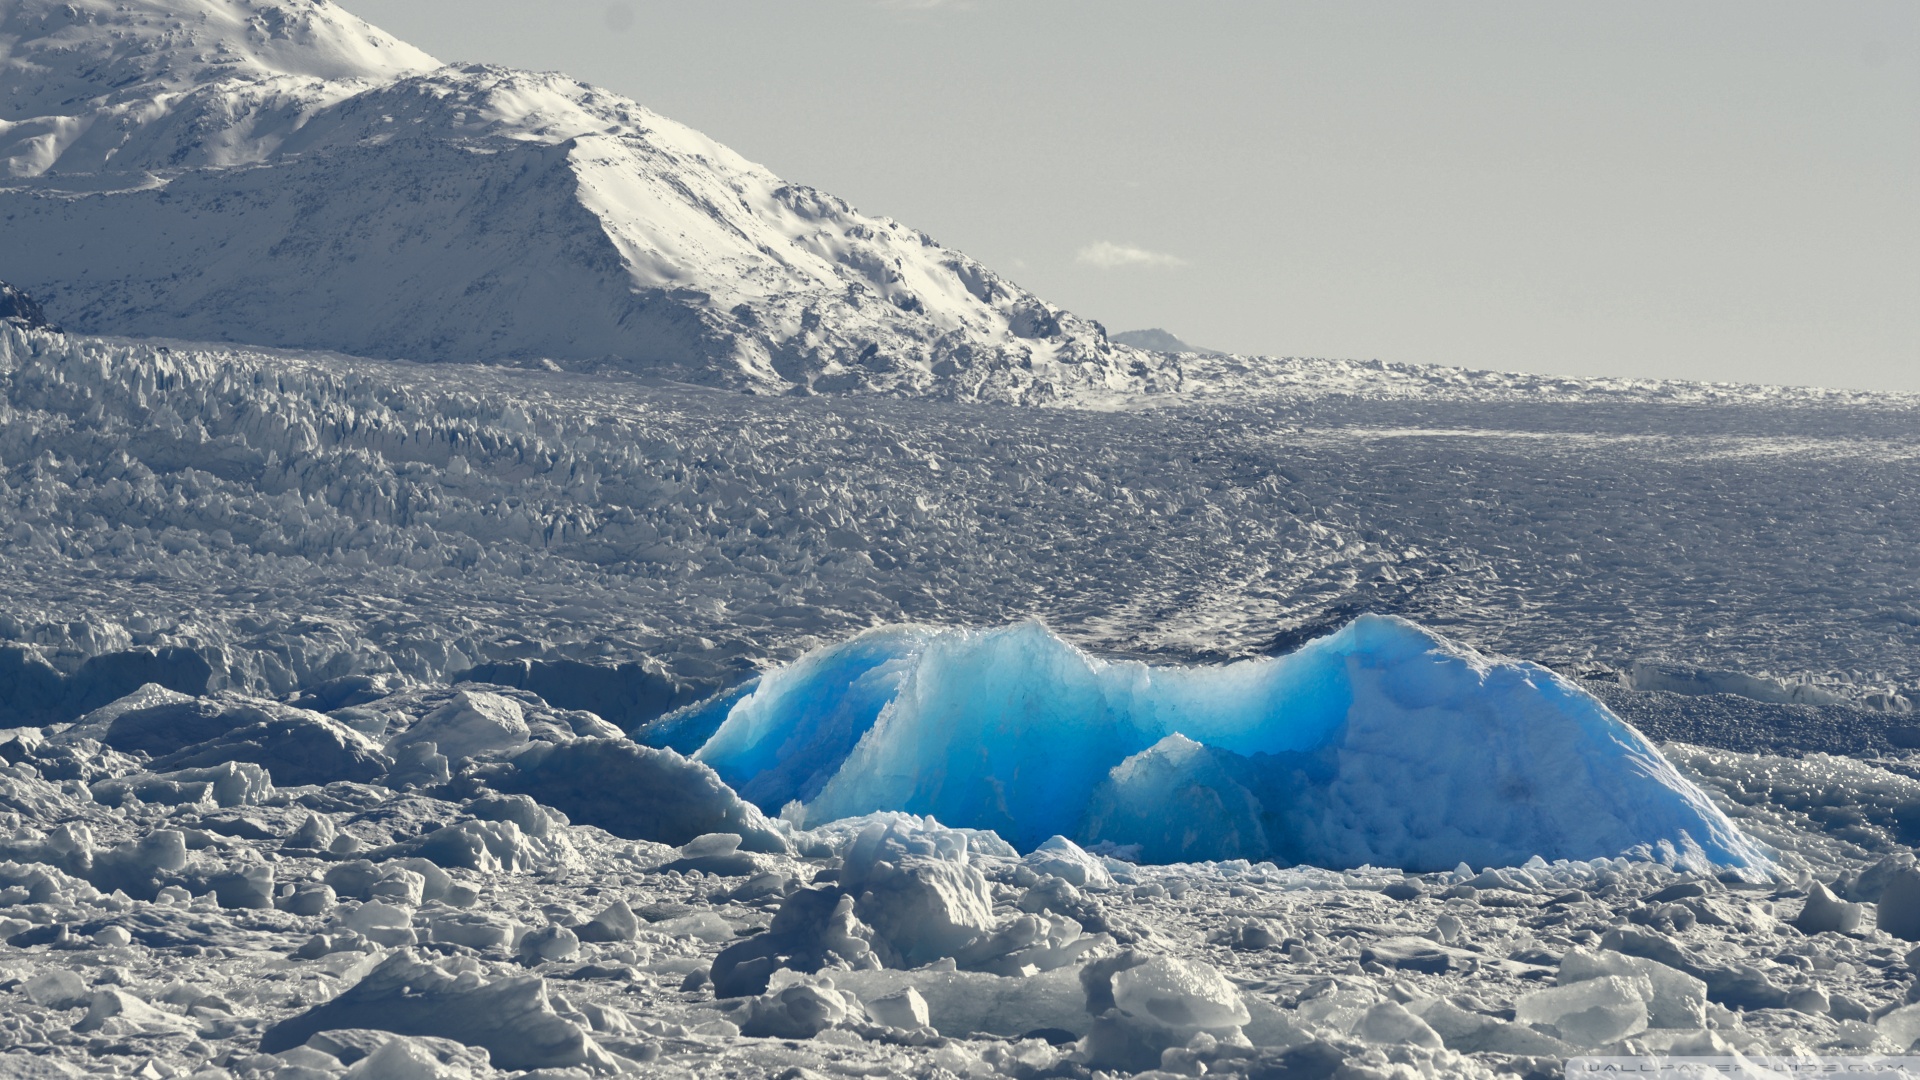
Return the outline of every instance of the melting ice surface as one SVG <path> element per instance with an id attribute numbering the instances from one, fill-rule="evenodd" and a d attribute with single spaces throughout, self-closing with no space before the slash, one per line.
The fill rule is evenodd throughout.
<path id="1" fill-rule="evenodd" d="M 696 754 L 758 807 L 816 824 L 884 809 L 931 815 L 948 825 L 992 829 L 1026 851 L 1058 833 L 1088 843 L 1135 845 L 1143 862 L 1241 858 L 1338 867 L 1389 865 L 1421 870 L 1628 855 L 1688 865 L 1764 866 L 1768 859 L 1646 740 L 1594 698 L 1539 665 L 1485 658 L 1401 618 L 1366 616 L 1288 656 L 1189 669 L 1095 659 L 1033 622 L 990 631 L 884 628 L 811 654 L 766 675 L 726 713 Z"/>

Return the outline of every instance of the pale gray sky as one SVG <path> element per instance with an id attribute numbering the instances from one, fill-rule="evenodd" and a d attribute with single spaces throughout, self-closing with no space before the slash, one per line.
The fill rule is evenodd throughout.
<path id="1" fill-rule="evenodd" d="M 1546 372 L 1798 383 L 1920 391 L 1920 5 L 1907 0 L 1807 3 L 1761 0 L 1286 3 L 1248 0 L 342 0 L 348 8 L 441 57 L 567 71 L 700 129 L 777 172 L 915 226 L 1112 330 L 1161 326 L 1197 344 L 1246 352 L 1368 358 Z"/>

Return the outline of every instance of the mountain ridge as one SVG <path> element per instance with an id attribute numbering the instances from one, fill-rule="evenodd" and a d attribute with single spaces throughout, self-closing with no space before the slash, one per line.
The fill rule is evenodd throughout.
<path id="1" fill-rule="evenodd" d="M 760 391 L 876 391 L 1021 401 L 1050 401 L 1074 389 L 1165 389 L 1180 377 L 1161 357 L 1109 342 L 1101 327 L 1025 291 L 976 261 L 893 219 L 864 214 L 832 195 L 785 181 L 715 141 L 623 97 L 562 76 L 481 64 L 443 65 L 322 0 L 152 0 L 131 5 L 0 0 L 0 70 L 13 114 L 0 121 L 0 274 L 36 293 L 75 331 L 337 350 L 386 359 L 548 361 L 583 370 L 619 369 Z"/>

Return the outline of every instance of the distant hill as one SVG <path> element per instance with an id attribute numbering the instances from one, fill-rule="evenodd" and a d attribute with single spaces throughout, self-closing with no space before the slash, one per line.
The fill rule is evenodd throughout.
<path id="1" fill-rule="evenodd" d="M 1124 332 L 1108 335 L 1111 342 L 1151 352 L 1166 353 L 1192 353 L 1206 355 L 1222 355 L 1216 350 L 1202 348 L 1187 343 L 1164 329 L 1152 328 Z"/>

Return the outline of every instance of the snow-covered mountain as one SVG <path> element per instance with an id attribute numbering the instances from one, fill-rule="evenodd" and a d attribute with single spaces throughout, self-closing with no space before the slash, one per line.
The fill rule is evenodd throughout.
<path id="1" fill-rule="evenodd" d="M 1163 353 L 1196 353 L 1208 355 L 1218 355 L 1218 351 L 1199 347 L 1186 342 L 1170 332 L 1160 328 L 1149 328 L 1141 330 L 1127 331 L 1112 334 L 1108 337 L 1113 342 L 1149 351 Z"/>
<path id="2" fill-rule="evenodd" d="M 1069 387 L 1118 388 L 1167 379 L 1163 359 L 1107 341 L 1102 328 L 1047 303 L 910 227 L 860 213 L 832 195 L 786 182 L 714 141 L 620 96 L 559 75 L 441 63 L 323 0 L 0 0 L 0 185 L 0 275 L 43 298 L 51 315 L 75 330 L 332 349 L 363 355 L 434 360 L 552 360 L 568 367 L 612 367 L 701 382 L 762 388 L 877 389 L 1042 401 Z"/>

